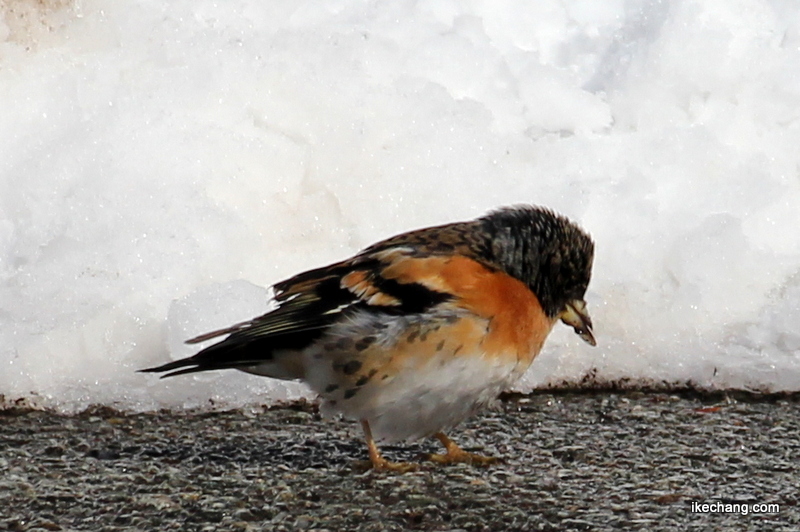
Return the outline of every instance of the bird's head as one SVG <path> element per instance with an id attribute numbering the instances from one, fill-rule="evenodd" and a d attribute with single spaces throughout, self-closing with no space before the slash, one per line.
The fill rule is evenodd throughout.
<path id="1" fill-rule="evenodd" d="M 480 219 L 491 238 L 489 245 L 491 261 L 507 273 L 525 283 L 537 297 L 546 315 L 552 319 L 559 319 L 573 328 L 578 335 L 589 344 L 596 345 L 591 322 L 584 298 L 590 280 L 594 251 L 594 244 L 589 235 L 574 223 L 546 208 L 531 206 L 516 206 L 502 209 L 491 213 Z"/>

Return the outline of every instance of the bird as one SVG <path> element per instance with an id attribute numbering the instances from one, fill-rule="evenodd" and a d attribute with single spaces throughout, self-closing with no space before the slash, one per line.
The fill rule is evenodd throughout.
<path id="1" fill-rule="evenodd" d="M 274 379 L 303 381 L 320 396 L 320 411 L 326 415 L 340 415 L 361 423 L 372 469 L 404 473 L 418 468 L 420 464 L 388 461 L 380 452 L 377 442 L 413 441 L 433 436 L 444 446 L 445 454 L 431 454 L 428 459 L 440 464 L 467 463 L 475 465 L 492 464 L 500 459 L 465 451 L 445 434 L 464 420 L 489 405 L 523 375 L 540 352 L 551 329 L 560 320 L 591 346 L 597 345 L 584 297 L 590 282 L 595 243 L 581 227 L 546 207 L 525 204 L 499 208 L 477 219 L 412 230 L 375 243 L 346 260 L 297 274 L 272 286 L 276 308 L 256 318 L 187 340 L 188 345 L 224 337 L 189 357 L 138 371 L 163 373 L 162 378 L 212 370 L 233 369 Z"/>

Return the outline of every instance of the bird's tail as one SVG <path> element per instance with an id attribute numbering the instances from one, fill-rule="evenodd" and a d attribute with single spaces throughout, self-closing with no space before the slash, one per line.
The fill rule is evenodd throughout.
<path id="1" fill-rule="evenodd" d="M 203 335 L 186 342 L 191 344 L 207 340 L 214 337 L 229 333 L 233 333 L 227 338 L 202 350 L 195 355 L 158 366 L 139 370 L 148 373 L 164 373 L 163 378 L 198 372 L 226 369 L 237 369 L 247 372 L 279 379 L 287 380 L 302 379 L 305 373 L 300 352 L 316 335 L 309 332 L 264 337 L 236 334 L 240 327 L 235 326 Z"/>

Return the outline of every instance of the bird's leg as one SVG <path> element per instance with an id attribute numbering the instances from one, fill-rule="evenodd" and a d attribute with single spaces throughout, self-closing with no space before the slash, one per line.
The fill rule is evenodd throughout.
<path id="1" fill-rule="evenodd" d="M 434 435 L 444 446 L 446 450 L 446 454 L 430 454 L 427 458 L 432 461 L 441 464 L 466 463 L 474 465 L 489 465 L 500 461 L 499 458 L 474 454 L 463 450 L 443 433 L 439 432 Z"/>
<path id="2" fill-rule="evenodd" d="M 373 438 L 368 422 L 365 420 L 361 420 L 362 428 L 364 432 L 369 454 L 370 464 L 373 469 L 403 473 L 415 470 L 419 468 L 418 464 L 408 463 L 401 463 L 391 462 L 382 457 Z"/>

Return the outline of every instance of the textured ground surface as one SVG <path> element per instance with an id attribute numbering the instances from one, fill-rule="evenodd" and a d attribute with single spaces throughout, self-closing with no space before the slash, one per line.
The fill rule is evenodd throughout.
<path id="1" fill-rule="evenodd" d="M 184 530 L 472 530 L 800 530 L 798 499 L 800 440 L 800 397 L 758 398 L 632 392 L 628 393 L 557 393 L 512 398 L 451 434 L 465 448 L 506 457 L 504 464 L 486 468 L 424 465 L 420 471 L 403 475 L 355 471 L 353 464 L 367 455 L 355 424 L 322 420 L 313 407 L 303 404 L 216 413 L 167 412 L 128 416 L 100 408 L 74 416 L 12 410 L 0 413 L 0 530 Z M 773 514 L 692 514 L 691 501 L 710 502 L 778 503 L 781 511 Z M 438 450 L 433 441 L 412 445 L 384 447 L 388 459 L 413 460 L 423 453 Z"/>

